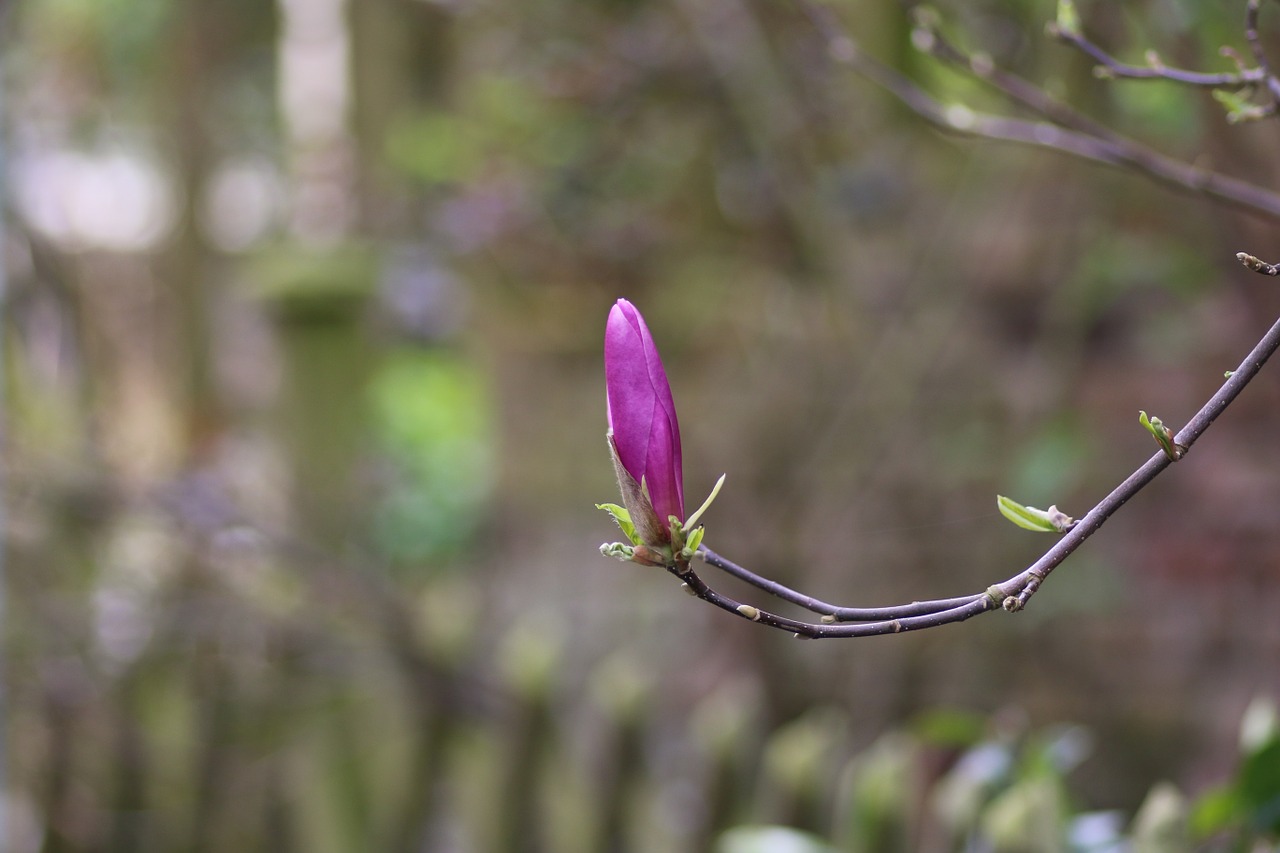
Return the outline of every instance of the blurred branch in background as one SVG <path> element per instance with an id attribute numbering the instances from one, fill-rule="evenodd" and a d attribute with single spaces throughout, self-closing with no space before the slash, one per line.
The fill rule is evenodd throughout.
<path id="1" fill-rule="evenodd" d="M 1246 181 L 1177 161 L 1084 116 L 1032 84 L 998 68 L 988 56 L 965 56 L 939 34 L 933 14 L 919 11 L 913 43 L 922 50 L 962 69 L 1049 121 L 1031 121 L 979 112 L 961 104 L 943 105 L 903 75 L 875 61 L 863 51 L 827 6 L 801 0 L 801 5 L 826 41 L 828 55 L 836 62 L 846 64 L 896 97 L 916 114 L 942 130 L 978 138 L 1043 147 L 1113 166 L 1129 169 L 1185 192 L 1206 195 L 1214 200 L 1245 211 L 1274 219 L 1280 218 L 1280 195 Z M 1207 85 L 1226 90 L 1265 80 L 1269 88 L 1279 85 L 1263 66 L 1245 78 L 1231 74 L 1208 85 L 1199 79 L 1166 78 L 1194 86 Z M 1059 25 L 1053 33 L 1075 32 Z M 1089 44 L 1078 34 L 1072 43 Z M 1274 103 L 1265 114 L 1274 113 Z"/>

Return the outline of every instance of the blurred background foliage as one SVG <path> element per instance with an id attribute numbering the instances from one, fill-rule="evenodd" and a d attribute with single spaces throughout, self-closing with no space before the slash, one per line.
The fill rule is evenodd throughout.
<path id="1" fill-rule="evenodd" d="M 759 0 L 276 0 L 32 0 L 3 7 L 5 209 L 5 849 L 26 850 L 877 850 L 1168 850 L 1276 831 L 1277 752 L 1261 698 L 1280 694 L 1280 460 L 1272 444 L 1280 384 L 1266 371 L 1187 459 L 1111 521 L 1016 618 L 1000 614 L 934 632 L 853 642 L 799 643 L 691 602 L 663 575 L 601 559 L 595 546 L 615 533 L 592 505 L 615 494 L 603 440 L 602 323 L 621 295 L 643 310 L 664 352 L 683 421 L 688 493 L 700 496 L 727 471 L 706 542 L 732 559 L 830 600 L 867 605 L 971 592 L 1022 569 L 1045 545 L 997 516 L 995 494 L 1080 514 L 1153 451 L 1136 411 L 1182 423 L 1280 311 L 1280 295 L 1232 259 L 1242 249 L 1275 261 L 1274 226 L 1123 174 L 1036 151 L 941 136 L 866 82 L 829 63 L 807 19 L 790 3 Z M 1274 122 L 1229 127 L 1209 94 L 1159 82 L 1098 82 L 1084 57 L 1043 37 L 1051 0 L 947 0 L 936 7 L 946 33 L 1099 119 L 1172 155 L 1269 187 L 1280 185 Z M 1242 3 L 1080 2 L 1087 33 L 1118 57 L 1223 70 L 1222 44 L 1243 52 Z M 861 46 L 946 102 L 1000 109 L 989 92 L 912 48 L 909 8 L 891 0 L 830 0 Z"/>

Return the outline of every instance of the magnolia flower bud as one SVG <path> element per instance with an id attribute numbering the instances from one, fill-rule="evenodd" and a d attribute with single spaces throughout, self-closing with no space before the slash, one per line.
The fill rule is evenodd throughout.
<path id="1" fill-rule="evenodd" d="M 611 309 L 606 328 L 604 352 L 610 447 L 622 497 L 641 542 L 658 548 L 672 543 L 667 518 L 684 519 L 681 444 L 673 397 L 658 350 L 640 313 L 627 301 L 621 298 Z"/>

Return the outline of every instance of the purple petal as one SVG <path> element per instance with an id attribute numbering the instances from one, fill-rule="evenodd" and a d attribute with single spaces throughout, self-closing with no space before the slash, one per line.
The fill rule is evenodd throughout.
<path id="1" fill-rule="evenodd" d="M 641 315 L 628 301 L 619 299 L 610 312 L 605 335 L 605 360 L 608 418 L 620 460 L 628 473 L 646 486 L 655 511 L 664 523 L 669 515 L 684 519 L 681 448 L 678 423 L 670 387 L 657 348 Z"/>

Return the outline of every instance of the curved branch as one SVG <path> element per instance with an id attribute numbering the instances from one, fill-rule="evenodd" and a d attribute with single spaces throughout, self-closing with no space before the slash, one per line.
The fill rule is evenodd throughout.
<path id="1" fill-rule="evenodd" d="M 704 562 L 719 569 L 780 599 L 830 618 L 823 621 L 844 622 L 863 622 L 889 620 L 905 617 L 931 614 L 968 604 L 983 594 L 978 594 L 937 600 L 912 602 L 904 605 L 870 608 L 857 608 L 834 605 L 799 592 L 782 584 L 756 574 L 716 553 L 704 545 L 699 548 L 698 555 Z"/>
<path id="2" fill-rule="evenodd" d="M 972 595 L 877 608 L 848 608 L 831 605 L 749 571 L 704 547 L 697 552 L 705 562 L 782 600 L 823 615 L 822 621 L 816 623 L 785 617 L 749 604 L 741 603 L 712 589 L 686 562 L 678 561 L 668 568 L 693 596 L 748 620 L 808 638 L 860 637 L 930 628 L 962 621 L 1000 607 L 1011 612 L 1022 609 L 1048 576 L 1106 522 L 1119 509 L 1175 461 L 1162 450 L 1151 457 L 1079 520 L 1075 526 L 1029 567 L 1004 581 Z M 1256 375 L 1280 346 L 1280 320 L 1276 321 L 1218 390 L 1174 437 L 1174 442 L 1189 450 Z M 1277 267 L 1240 252 L 1241 264 L 1264 275 Z"/>

